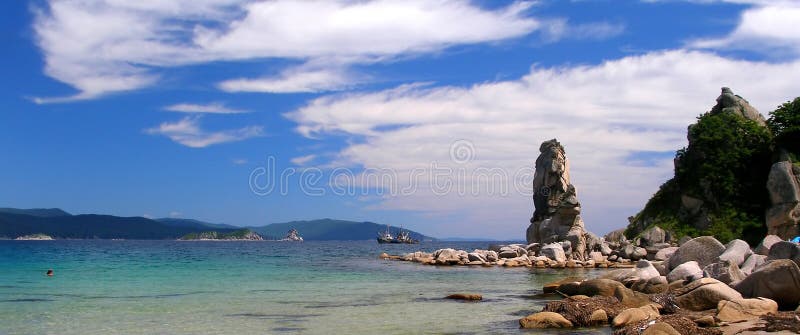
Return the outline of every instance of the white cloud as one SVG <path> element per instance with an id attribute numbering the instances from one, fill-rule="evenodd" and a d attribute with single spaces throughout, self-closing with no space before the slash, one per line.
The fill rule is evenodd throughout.
<path id="1" fill-rule="evenodd" d="M 208 131 L 200 128 L 199 117 L 187 117 L 175 122 L 165 122 L 156 127 L 146 129 L 145 132 L 154 135 L 163 135 L 180 144 L 194 148 L 201 148 L 216 144 L 239 141 L 254 137 L 263 136 L 263 128 L 259 126 L 250 126 L 238 129 L 219 131 Z"/>
<path id="2" fill-rule="evenodd" d="M 317 156 L 313 154 L 309 155 L 292 158 L 290 161 L 294 164 L 300 166 L 306 165 L 308 163 L 314 160 Z"/>
<path id="3" fill-rule="evenodd" d="M 360 81 L 356 76 L 340 69 L 325 68 L 321 69 L 310 69 L 301 67 L 288 69 L 282 72 L 279 76 L 273 77 L 266 77 L 254 79 L 243 79 L 245 78 L 227 80 L 222 82 L 218 85 L 220 89 L 229 92 L 252 92 L 275 93 L 290 93 L 297 92 L 312 93 L 328 91 L 334 91 L 344 89 L 354 85 Z"/>
<path id="4" fill-rule="evenodd" d="M 350 63 L 367 60 L 371 62 L 405 55 L 435 52 L 454 45 L 494 42 L 526 35 L 539 28 L 540 23 L 526 14 L 531 2 L 517 2 L 499 9 L 484 9 L 466 1 L 448 0 L 427 1 L 423 0 L 399 1 L 386 0 L 364 1 L 270 1 L 218 0 L 142 1 L 100 0 L 70 1 L 50 0 L 47 8 L 34 9 L 34 29 L 38 46 L 43 50 L 46 74 L 77 89 L 78 93 L 72 96 L 33 99 L 40 103 L 88 99 L 115 92 L 138 89 L 154 84 L 159 78 L 159 68 L 223 60 L 242 60 L 272 58 L 283 58 L 304 61 L 322 58 L 336 58 Z M 291 76 L 267 83 L 266 88 L 278 91 L 291 89 L 298 79 Z M 327 89 L 327 84 L 306 78 L 299 89 Z M 256 84 L 239 81 L 239 87 Z"/>
<path id="5" fill-rule="evenodd" d="M 244 165 L 248 163 L 248 160 L 246 159 L 233 159 L 232 162 L 233 164 L 238 165 Z"/>
<path id="6" fill-rule="evenodd" d="M 180 103 L 164 107 L 165 110 L 169 111 L 187 113 L 202 113 L 225 114 L 230 114 L 247 113 L 247 110 L 236 109 L 225 106 L 225 104 L 217 102 L 205 104 Z"/>
<path id="7" fill-rule="evenodd" d="M 588 229 L 604 232 L 627 224 L 626 218 L 640 209 L 662 182 L 672 174 L 672 152 L 685 145 L 686 126 L 712 106 L 721 86 L 729 86 L 765 113 L 800 92 L 800 62 L 774 64 L 729 59 L 709 53 L 685 51 L 666 51 L 628 57 L 595 65 L 549 68 L 532 68 L 529 74 L 516 80 L 481 83 L 469 87 L 409 85 L 379 92 L 337 94 L 316 99 L 286 116 L 298 123 L 297 130 L 304 135 L 317 137 L 342 133 L 357 139 L 338 153 L 329 165 L 394 169 L 403 180 L 416 168 L 429 168 L 432 162 L 455 169 L 500 168 L 512 175 L 521 168 L 533 166 L 541 141 L 557 138 L 564 144 L 571 162 L 572 176 L 582 202 Z M 464 234 L 490 232 L 497 237 L 522 236 L 532 209 L 529 195 L 511 194 L 505 197 L 460 195 L 456 192 L 440 197 L 431 191 L 430 180 L 423 178 L 418 191 L 411 196 L 387 196 L 374 208 L 415 211 L 435 216 L 435 226 L 424 228 L 432 233 L 448 234 L 456 229 Z M 450 144 L 459 139 L 470 140 L 475 148 L 473 161 L 460 165 L 449 159 Z M 639 152 L 665 152 L 654 164 L 640 164 Z"/>
<path id="8" fill-rule="evenodd" d="M 178 218 L 182 217 L 182 213 L 177 211 L 171 211 L 168 216 L 171 218 Z"/>
<path id="9" fill-rule="evenodd" d="M 797 24 L 800 20 L 800 3 L 792 2 L 772 1 L 774 2 L 766 2 L 762 5 L 747 9 L 742 14 L 739 22 L 735 30 L 726 36 L 721 38 L 700 39 L 690 43 L 690 47 L 705 49 L 719 49 L 750 50 L 771 56 L 786 57 L 800 57 L 800 29 L 797 29 Z"/>

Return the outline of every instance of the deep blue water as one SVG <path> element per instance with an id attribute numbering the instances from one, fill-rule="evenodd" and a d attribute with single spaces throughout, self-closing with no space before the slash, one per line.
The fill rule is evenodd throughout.
<path id="1" fill-rule="evenodd" d="M 594 275 L 592 270 L 555 270 L 518 268 L 440 267 L 377 259 L 380 253 L 400 254 L 417 250 L 432 251 L 446 246 L 467 250 L 487 247 L 487 242 L 439 242 L 416 245 L 380 245 L 373 241 L 317 242 L 217 242 L 61 240 L 57 241 L 0 241 L 0 334 L 363 334 L 526 333 L 518 328 L 517 319 L 540 309 L 547 300 L 537 296 L 543 283 L 572 275 Z M 443 300 L 443 296 L 459 292 L 480 293 L 485 301 L 471 303 Z M 54 277 L 45 276 L 46 269 L 54 269 Z M 606 330 L 585 330 L 590 333 Z"/>

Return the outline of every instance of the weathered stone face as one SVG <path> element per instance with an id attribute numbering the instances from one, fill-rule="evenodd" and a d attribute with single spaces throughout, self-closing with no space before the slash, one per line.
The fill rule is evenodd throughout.
<path id="1" fill-rule="evenodd" d="M 793 164 L 788 161 L 783 161 L 773 164 L 767 182 L 767 188 L 769 192 L 772 205 L 767 211 L 766 216 L 766 222 L 768 230 L 768 234 L 776 235 L 783 239 L 789 239 L 798 235 L 798 224 L 800 221 L 800 175 L 794 173 Z"/>
<path id="2" fill-rule="evenodd" d="M 566 240 L 571 242 L 573 258 L 584 260 L 586 246 L 584 225 L 580 215 L 580 204 L 577 199 L 575 187 L 570 183 L 569 166 L 563 147 L 557 140 L 553 139 L 542 143 L 540 147 L 540 154 L 535 163 L 535 172 L 533 184 L 533 199 L 535 210 L 530 221 L 531 223 L 527 231 L 527 237 L 528 243 L 549 243 Z"/>
<path id="3" fill-rule="evenodd" d="M 762 115 L 743 98 L 733 93 L 731 89 L 727 87 L 723 87 L 721 90 L 721 95 L 716 99 L 717 103 L 711 110 L 712 113 L 730 113 L 739 115 L 756 122 L 762 126 L 766 126 L 766 121 Z"/>

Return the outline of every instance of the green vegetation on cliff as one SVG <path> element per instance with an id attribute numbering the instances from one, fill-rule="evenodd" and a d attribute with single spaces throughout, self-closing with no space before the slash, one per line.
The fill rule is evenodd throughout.
<path id="1" fill-rule="evenodd" d="M 191 233 L 187 234 L 180 238 L 180 240 L 261 240 L 262 238 L 257 234 L 249 229 L 241 229 L 230 232 L 224 232 L 210 231 L 195 233 Z"/>
<path id="2" fill-rule="evenodd" d="M 643 210 L 631 219 L 625 233 L 628 237 L 634 237 L 647 228 L 656 225 L 672 232 L 678 237 L 687 236 L 711 235 L 723 242 L 739 238 L 755 244 L 766 234 L 765 211 L 770 206 L 768 190 L 766 186 L 771 166 L 782 150 L 788 153 L 792 159 L 796 159 L 800 150 L 800 97 L 781 106 L 771 114 L 767 128 L 755 120 L 738 113 L 725 111 L 715 106 L 712 111 L 699 116 L 696 123 L 688 128 L 689 145 L 677 151 L 675 162 L 675 176 L 661 186 L 657 193 L 648 201 Z M 736 97 L 746 105 L 746 100 Z"/>
<path id="3" fill-rule="evenodd" d="M 792 101 L 784 103 L 771 113 L 768 123 L 775 137 L 775 143 L 777 147 L 786 150 L 791 156 L 792 161 L 797 163 L 800 156 L 800 96 Z"/>

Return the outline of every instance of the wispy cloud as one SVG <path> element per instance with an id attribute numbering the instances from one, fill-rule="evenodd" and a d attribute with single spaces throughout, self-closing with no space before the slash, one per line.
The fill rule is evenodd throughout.
<path id="1" fill-rule="evenodd" d="M 248 163 L 248 160 L 246 159 L 233 159 L 232 162 L 233 164 L 238 165 L 244 165 Z"/>
<path id="2" fill-rule="evenodd" d="M 353 74 L 341 69 L 324 68 L 320 69 L 296 68 L 291 68 L 284 71 L 279 75 L 274 77 L 265 77 L 253 79 L 240 78 L 223 81 L 218 85 L 220 89 L 229 92 L 252 92 L 275 93 L 313 93 L 329 91 L 336 91 L 350 87 L 361 81 Z"/>
<path id="3" fill-rule="evenodd" d="M 508 6 L 495 9 L 482 8 L 470 2 L 453 0 L 367 1 L 266 1 L 224 0 L 194 1 L 189 0 L 130 2 L 111 0 L 83 1 L 65 1 L 49 0 L 46 8 L 34 8 L 34 30 L 37 42 L 44 55 L 46 74 L 77 89 L 77 93 L 68 97 L 34 98 L 35 102 L 46 103 L 95 98 L 110 93 L 137 89 L 151 85 L 159 79 L 159 68 L 224 60 L 229 61 L 275 58 L 305 61 L 317 59 L 346 59 L 348 63 L 373 62 L 403 56 L 436 52 L 454 45 L 494 42 L 523 36 L 539 29 L 541 23 L 527 14 L 532 2 L 515 2 Z M 342 78 L 321 72 L 286 74 L 261 83 L 235 80 L 224 85 L 227 89 L 279 92 L 311 90 L 318 91 L 340 86 Z M 334 83 L 320 82 L 323 75 L 327 75 Z"/>
<path id="4" fill-rule="evenodd" d="M 176 112 L 189 113 L 202 113 L 225 114 L 231 114 L 246 113 L 250 111 L 240 109 L 236 109 L 225 106 L 223 103 L 215 102 L 213 103 L 203 104 L 181 103 L 168 106 L 164 107 L 164 110 Z"/>
<path id="5" fill-rule="evenodd" d="M 144 130 L 146 133 L 154 135 L 163 135 L 180 144 L 194 148 L 201 148 L 217 144 L 239 141 L 255 137 L 263 136 L 263 128 L 259 126 L 250 126 L 238 129 L 218 131 L 209 131 L 205 130 L 200 127 L 199 117 L 186 117 L 178 121 L 162 123 L 158 126 Z"/>
<path id="6" fill-rule="evenodd" d="M 292 158 L 291 161 L 292 163 L 299 166 L 303 166 L 310 162 L 314 160 L 317 156 L 313 154 L 309 155 Z"/>
<path id="7" fill-rule="evenodd" d="M 688 47 L 703 49 L 710 49 L 747 50 L 757 52 L 773 58 L 793 58 L 800 57 L 800 30 L 796 27 L 800 19 L 800 3 L 796 1 L 791 2 L 777 1 L 772 1 L 744 10 L 737 27 L 725 37 L 698 39 L 690 42 Z M 763 3 L 759 0 L 754 3 Z"/>

